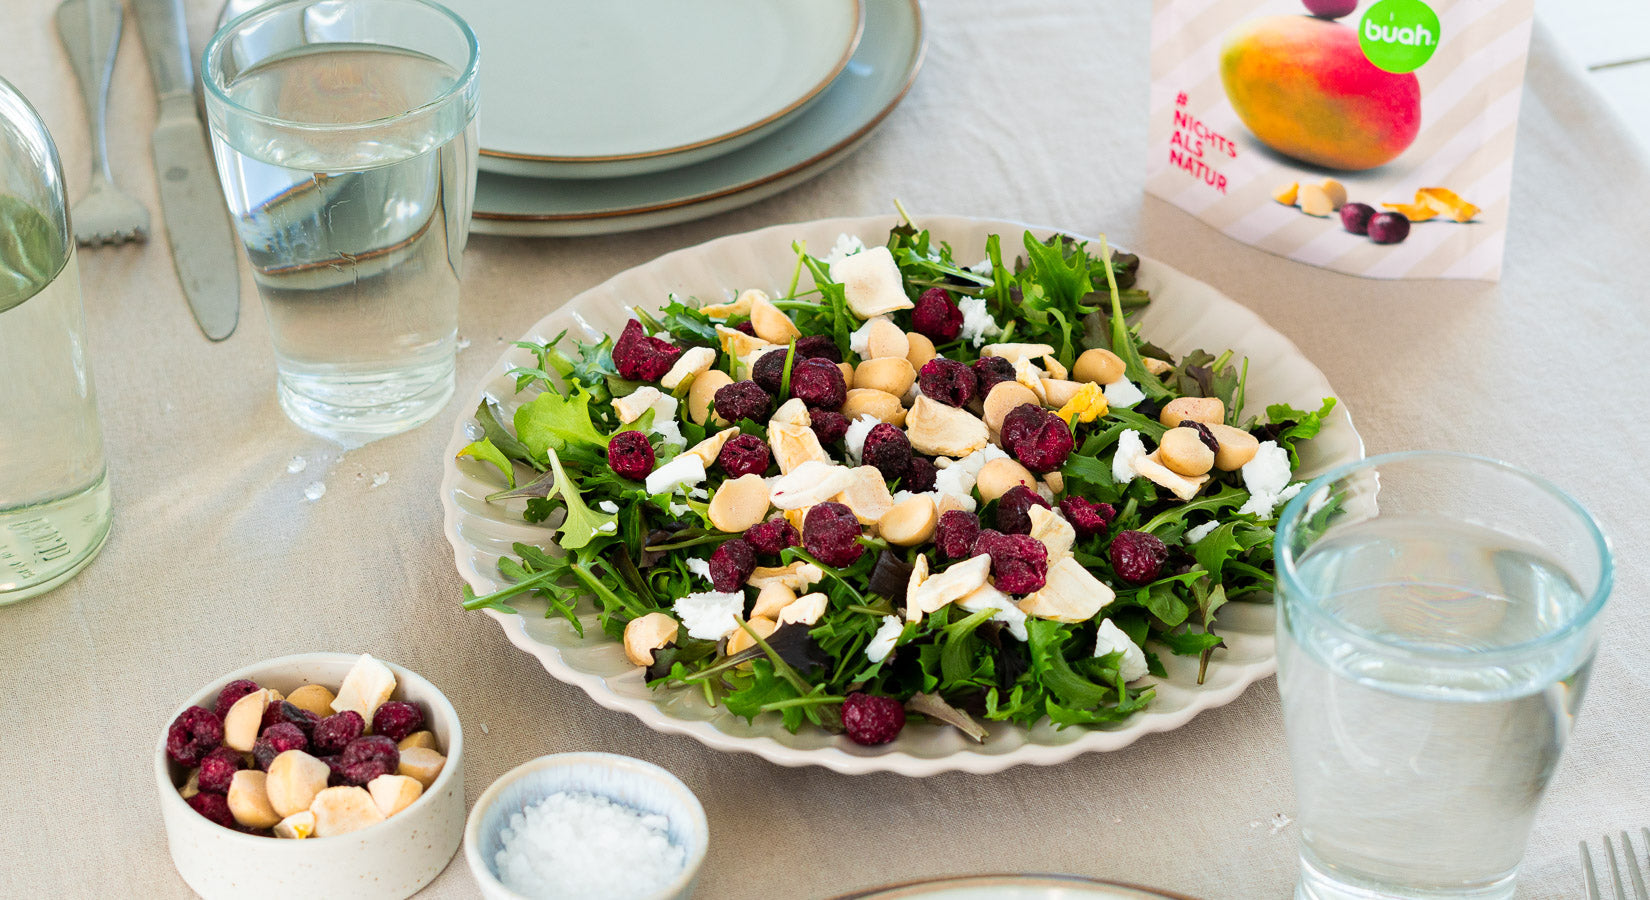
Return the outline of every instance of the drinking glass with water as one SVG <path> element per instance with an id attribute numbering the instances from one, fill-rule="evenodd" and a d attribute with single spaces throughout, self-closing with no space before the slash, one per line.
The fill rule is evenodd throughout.
<path id="1" fill-rule="evenodd" d="M 1579 504 L 1548 483 L 1501 462 L 1459 454 L 1419 452 L 1376 457 L 1341 468 L 1311 483 L 1281 514 L 1276 535 L 1279 684 L 1299 809 L 1301 878 L 1296 896 L 1305 900 L 1392 898 L 1510 898 L 1537 805 L 1560 759 L 1580 705 L 1598 640 L 1597 619 L 1611 585 L 1611 553 L 1595 522 Z"/>
<path id="2" fill-rule="evenodd" d="M 0 390 L 0 605 L 34 596 L 67 581 L 96 555 L 108 535 L 111 515 L 103 445 L 85 342 L 81 290 L 60 165 L 53 142 L 35 111 L 9 83 L 0 79 L 0 374 L 4 380 Z"/>
<path id="3" fill-rule="evenodd" d="M 436 415 L 453 393 L 454 360 L 461 268 L 475 186 L 478 52 L 474 34 L 456 14 L 425 0 L 288 0 L 251 11 L 224 26 L 209 42 L 201 64 L 214 151 L 229 207 L 263 301 L 276 353 L 279 402 L 292 420 L 307 429 L 351 445 L 408 430 Z"/>

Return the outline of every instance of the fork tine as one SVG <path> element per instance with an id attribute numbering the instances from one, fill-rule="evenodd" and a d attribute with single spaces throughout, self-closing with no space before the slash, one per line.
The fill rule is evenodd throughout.
<path id="1" fill-rule="evenodd" d="M 1603 839 L 1610 870 L 1614 900 L 1628 900 L 1625 891 L 1625 879 L 1622 874 L 1622 870 L 1617 860 L 1615 848 L 1608 834 Z"/>
<path id="2" fill-rule="evenodd" d="M 1581 841 L 1578 845 L 1583 867 L 1584 882 L 1587 895 L 1585 900 L 1603 900 L 1599 891 L 1597 878 L 1588 845 L 1586 841 Z"/>
<path id="3" fill-rule="evenodd" d="M 1627 832 L 1623 831 L 1620 835 L 1623 854 L 1626 860 L 1627 873 L 1633 888 L 1634 900 L 1650 900 L 1638 861 L 1638 852 L 1634 848 Z"/>

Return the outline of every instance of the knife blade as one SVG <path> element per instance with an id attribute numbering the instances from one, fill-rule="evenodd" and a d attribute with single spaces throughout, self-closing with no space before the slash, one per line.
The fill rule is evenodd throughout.
<path id="1" fill-rule="evenodd" d="M 160 107 L 152 143 L 163 216 L 177 276 L 199 327 L 214 342 L 227 338 L 237 328 L 240 304 L 238 267 L 234 240 L 204 128 L 197 111 L 193 74 L 181 0 L 134 0 L 133 4 Z"/>

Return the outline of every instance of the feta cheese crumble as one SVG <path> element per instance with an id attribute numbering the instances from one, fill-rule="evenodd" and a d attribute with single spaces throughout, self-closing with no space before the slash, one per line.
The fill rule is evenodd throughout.
<path id="1" fill-rule="evenodd" d="M 1114 483 L 1125 483 L 1137 476 L 1133 464 L 1135 459 L 1145 457 L 1147 453 L 1142 442 L 1140 432 L 1132 429 L 1127 429 L 1119 434 L 1112 466 L 1112 475 Z"/>
<path id="2" fill-rule="evenodd" d="M 619 509 L 617 503 L 611 500 L 603 500 L 596 503 L 596 508 L 603 513 L 612 514 L 618 513 Z"/>
<path id="3" fill-rule="evenodd" d="M 986 298 L 982 296 L 964 296 L 959 299 L 957 304 L 964 317 L 961 329 L 960 336 L 970 342 L 976 348 L 981 346 L 986 339 L 1000 333 L 1000 327 L 986 309 Z"/>
<path id="4" fill-rule="evenodd" d="M 856 236 L 840 233 L 837 238 L 831 250 L 822 260 L 828 268 L 846 257 L 865 251 L 865 244 Z"/>
<path id="5" fill-rule="evenodd" d="M 1115 652 L 1121 652 L 1122 656 L 1118 664 L 1120 674 L 1127 683 L 1148 675 L 1148 667 L 1143 650 L 1109 619 L 1104 619 L 1099 625 L 1094 656 L 1098 657 Z"/>
<path id="6" fill-rule="evenodd" d="M 865 652 L 868 660 L 873 663 L 880 663 L 892 652 L 903 630 L 903 622 L 897 615 L 883 616 L 881 626 L 868 643 Z"/>
<path id="7" fill-rule="evenodd" d="M 990 609 L 997 610 L 990 620 L 1003 623 L 1012 636 L 1024 643 L 1029 639 L 1026 624 L 1027 614 L 1018 608 L 1010 596 L 991 585 L 985 585 L 975 590 L 956 603 L 963 610 L 974 613 Z"/>
<path id="8" fill-rule="evenodd" d="M 678 417 L 679 401 L 673 395 L 661 393 L 660 397 L 651 404 L 654 414 L 651 432 L 660 436 L 665 442 L 680 446 L 686 446 L 686 440 L 680 431 Z"/>
<path id="9" fill-rule="evenodd" d="M 1211 521 L 1192 528 L 1185 533 L 1184 538 L 1187 544 L 1195 544 L 1199 542 L 1217 529 L 1221 524 L 1217 521 Z"/>
<path id="10" fill-rule="evenodd" d="M 706 474 L 703 462 L 697 455 L 684 453 L 657 468 L 646 477 L 645 488 L 650 495 L 672 494 L 681 487 L 697 484 L 705 480 Z"/>
<path id="11" fill-rule="evenodd" d="M 858 329 L 850 333 L 850 351 L 862 358 L 866 357 L 869 349 L 868 344 L 870 331 L 876 319 L 868 320 Z"/>
<path id="12" fill-rule="evenodd" d="M 935 491 L 957 498 L 968 511 L 972 511 L 977 507 L 972 495 L 978 474 L 986 463 L 999 458 L 1008 458 L 1008 454 L 995 444 L 988 443 L 981 449 L 951 462 L 936 472 Z"/>
<path id="13" fill-rule="evenodd" d="M 1109 406 L 1117 408 L 1131 408 L 1145 399 L 1145 394 L 1135 385 L 1125 378 L 1105 386 L 1102 392 Z"/>
<path id="14" fill-rule="evenodd" d="M 1243 466 L 1241 472 L 1245 487 L 1251 494 L 1250 499 L 1237 511 L 1239 515 L 1252 514 L 1264 518 L 1270 517 L 1281 499 L 1281 495 L 1288 484 L 1291 473 L 1288 453 L 1275 442 L 1269 440 L 1260 444 L 1253 459 Z"/>
<path id="15" fill-rule="evenodd" d="M 881 421 L 867 412 L 850 422 L 844 437 L 845 446 L 849 457 L 856 467 L 862 463 L 863 446 L 869 433 Z"/>
<path id="16" fill-rule="evenodd" d="M 711 582 L 712 578 L 708 560 L 694 557 L 686 559 L 686 566 L 690 573 L 699 577 L 707 582 Z"/>
<path id="17" fill-rule="evenodd" d="M 739 628 L 739 617 L 744 612 L 744 592 L 729 592 L 709 591 L 689 594 L 675 601 L 672 608 L 681 624 L 686 627 L 690 637 L 705 640 L 719 640 Z"/>

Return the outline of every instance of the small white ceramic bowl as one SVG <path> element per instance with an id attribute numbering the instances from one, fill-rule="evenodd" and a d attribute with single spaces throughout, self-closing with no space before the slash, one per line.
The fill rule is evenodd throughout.
<path id="1" fill-rule="evenodd" d="M 620 755 L 592 751 L 546 755 L 523 764 L 501 776 L 482 794 L 470 814 L 465 830 L 465 859 L 487 900 L 528 900 L 501 883 L 493 862 L 501 847 L 499 835 L 511 815 L 560 791 L 585 791 L 641 811 L 665 816 L 670 823 L 669 838 L 673 844 L 686 848 L 683 870 L 673 882 L 644 900 L 687 900 L 695 888 L 699 869 L 708 848 L 709 830 L 705 812 L 694 794 L 678 778 L 657 765 Z"/>
<path id="2" fill-rule="evenodd" d="M 427 713 L 426 728 L 433 731 L 448 759 L 436 780 L 414 803 L 384 822 L 343 836 L 287 840 L 245 834 L 213 823 L 188 806 L 178 792 L 188 773 L 166 757 L 164 727 L 156 751 L 156 773 L 162 817 L 173 862 L 188 885 L 204 898 L 248 900 L 333 897 L 349 897 L 353 900 L 400 900 L 418 891 L 444 869 L 457 850 L 464 829 L 463 740 L 457 714 L 442 693 L 420 675 L 385 661 L 398 680 L 393 699 L 416 703 Z M 166 720 L 167 726 L 189 705 L 211 708 L 220 690 L 233 680 L 249 679 L 287 695 L 303 684 L 318 683 L 335 692 L 359 656 L 345 653 L 309 653 L 268 660 L 228 674 L 200 690 Z"/>

